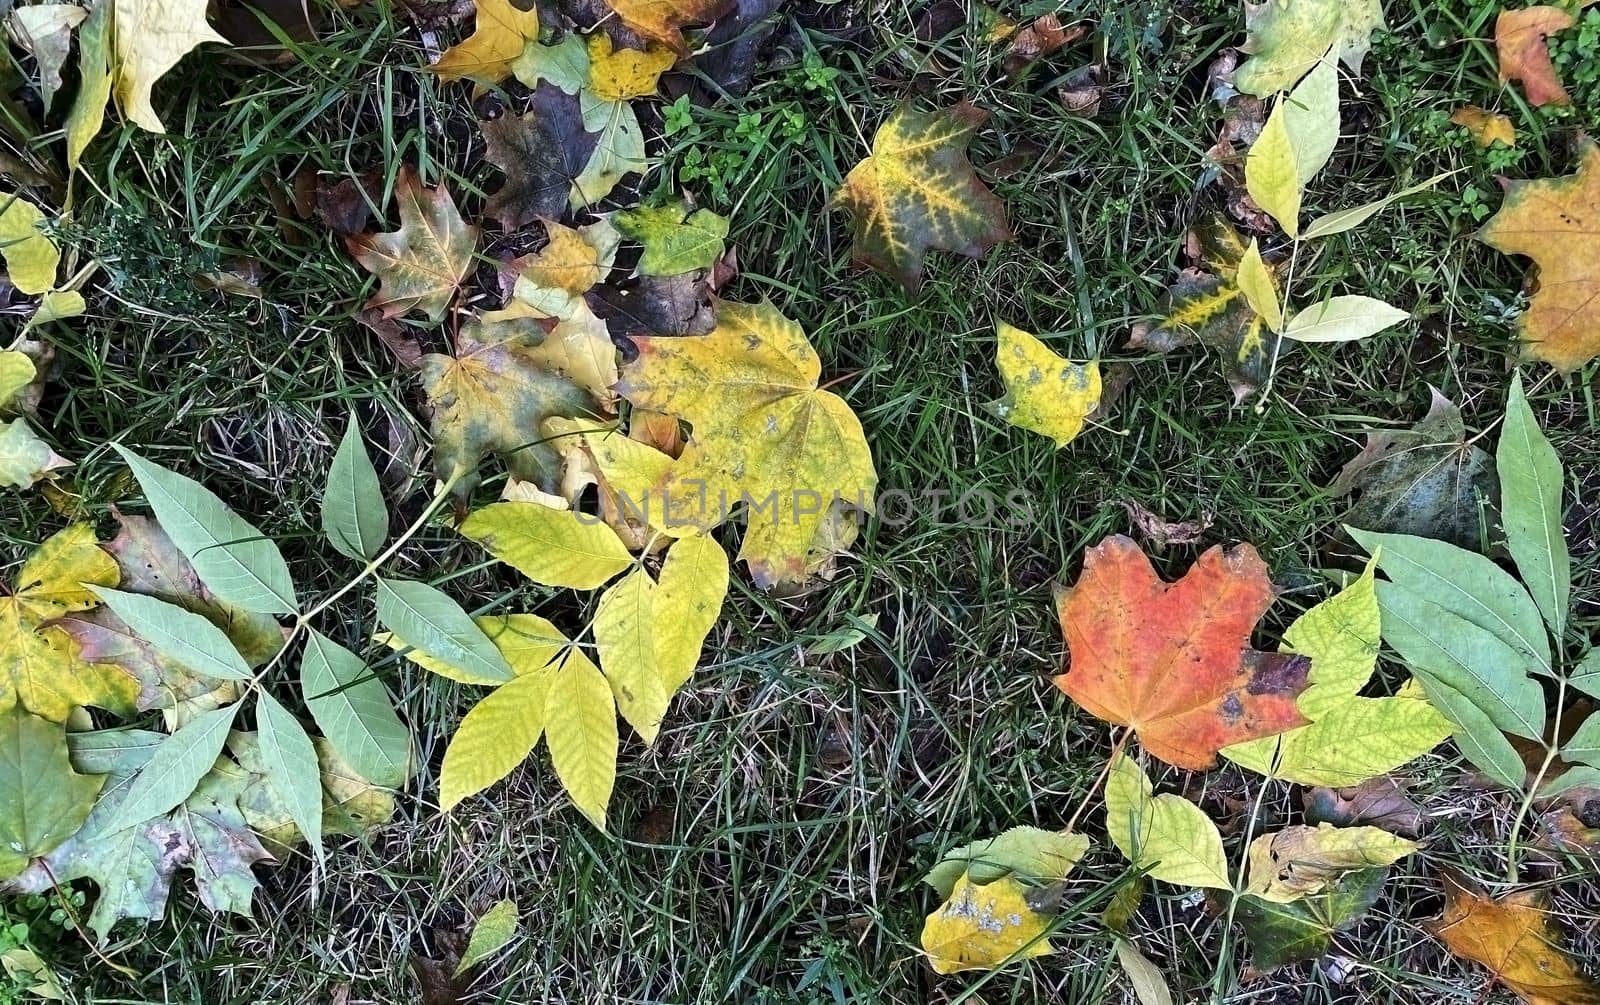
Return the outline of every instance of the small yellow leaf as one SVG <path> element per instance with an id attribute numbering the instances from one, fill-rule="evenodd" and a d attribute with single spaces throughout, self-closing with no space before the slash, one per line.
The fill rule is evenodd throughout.
<path id="1" fill-rule="evenodd" d="M 1284 112 L 1284 100 L 1280 99 L 1271 112 L 1259 136 L 1248 152 L 1245 169 L 1247 191 L 1256 204 L 1274 218 L 1290 237 L 1297 237 L 1299 229 L 1298 219 L 1302 195 L 1298 164 Z"/>
<path id="2" fill-rule="evenodd" d="M 1370 826 L 1342 828 L 1323 823 L 1316 826 L 1291 826 L 1275 833 L 1261 835 L 1252 841 L 1248 851 L 1248 879 L 1245 892 L 1275 903 L 1289 903 L 1325 890 L 1351 871 L 1387 866 L 1418 849 L 1417 843 Z"/>
<path id="3" fill-rule="evenodd" d="M 82 315 L 86 309 L 86 302 L 81 293 L 75 290 L 51 290 L 44 294 L 38 308 L 28 321 L 30 326 L 74 317 Z"/>
<path id="4" fill-rule="evenodd" d="M 637 569 L 605 591 L 600 598 L 592 627 L 601 668 L 612 689 L 619 712 L 648 745 L 654 741 L 668 704 L 668 697 L 658 665 L 656 637 L 657 617 L 654 607 L 656 586 L 644 569 Z"/>
<path id="5" fill-rule="evenodd" d="M 14 396 L 33 382 L 37 374 L 37 368 L 32 358 L 26 353 L 19 350 L 0 351 L 0 413 L 15 411 L 10 405 Z"/>
<path id="6" fill-rule="evenodd" d="M 1515 126 L 1510 118 L 1502 114 L 1488 111 L 1476 105 L 1468 105 L 1457 109 L 1451 116 L 1450 122 L 1466 129 L 1480 148 L 1488 148 L 1498 141 L 1509 147 L 1516 147 L 1517 135 Z"/>
<path id="7" fill-rule="evenodd" d="M 589 92 L 605 100 L 619 101 L 655 94 L 660 76 L 677 61 L 677 53 L 663 45 L 652 45 L 644 51 L 626 48 L 614 49 L 611 38 L 602 30 L 588 37 L 587 48 L 590 63 Z"/>
<path id="8" fill-rule="evenodd" d="M 573 651 L 551 678 L 545 706 L 545 736 L 554 769 L 574 803 L 597 828 L 605 829 L 606 809 L 615 781 L 618 741 L 616 709 L 612 692 L 602 673 L 589 661 Z"/>
<path id="9" fill-rule="evenodd" d="M 103 125 L 105 109 L 110 99 L 112 88 L 112 77 L 109 61 L 108 29 L 110 18 L 111 0 L 98 0 L 77 33 L 79 53 L 80 82 L 77 95 L 65 119 L 66 161 L 70 172 L 75 172 L 80 165 L 82 155 Z"/>
<path id="10" fill-rule="evenodd" d="M 1121 754 L 1111 768 L 1105 784 L 1106 822 L 1108 836 L 1129 861 L 1139 868 L 1147 868 L 1150 877 L 1177 885 L 1232 889 L 1220 834 L 1215 825 L 1196 804 L 1171 793 L 1153 797 L 1153 786 L 1135 761 Z"/>
<path id="11" fill-rule="evenodd" d="M 490 84 L 497 83 L 509 73 L 512 62 L 522 55 L 526 45 L 538 42 L 539 22 L 536 10 L 522 10 L 512 4 L 511 0 L 474 0 L 476 19 L 472 35 L 443 53 L 432 69 L 444 81 L 472 78 Z"/>
<path id="12" fill-rule="evenodd" d="M 587 590 L 597 588 L 630 566 L 633 560 L 614 531 L 593 517 L 571 511 L 561 511 L 535 503 L 508 502 L 491 504 L 470 514 L 457 529 L 498 558 L 536 582 L 550 586 Z"/>
<path id="13" fill-rule="evenodd" d="M 228 44 L 227 40 L 211 28 L 206 19 L 207 0 L 101 0 L 112 6 L 112 89 L 124 116 L 146 130 L 158 133 L 166 131 L 151 103 L 153 85 L 177 64 L 183 56 L 200 44 L 208 42 Z"/>
<path id="14" fill-rule="evenodd" d="M 4 259 L 11 284 L 21 293 L 32 295 L 44 293 L 54 285 L 56 272 L 61 256 L 57 245 L 41 231 L 40 226 L 46 218 L 36 206 L 14 194 L 0 193 L 0 258 Z"/>
<path id="15" fill-rule="evenodd" d="M 1260 254 L 1258 242 L 1253 238 L 1238 266 L 1237 283 L 1250 305 L 1274 333 L 1281 332 L 1283 325 L 1283 313 L 1272 274 L 1267 268 Z"/>
<path id="16" fill-rule="evenodd" d="M 927 917 L 920 941 L 936 973 L 950 974 L 968 970 L 992 970 L 1010 958 L 1024 959 L 1052 953 L 1053 947 L 1045 936 L 1048 920 L 1027 904 L 1026 890 L 1018 880 L 1009 876 L 979 887 L 964 875 L 955 885 L 947 902 Z"/>
<path id="17" fill-rule="evenodd" d="M 1058 356 L 1034 335 L 1002 322 L 997 325 L 996 365 L 1007 394 L 987 407 L 1010 424 L 1049 436 L 1059 449 L 1078 436 L 1088 415 L 1098 407 L 1102 387 L 1098 365 L 1094 360 L 1078 365 Z"/>
<path id="18" fill-rule="evenodd" d="M 721 545 L 708 534 L 693 534 L 677 541 L 668 552 L 654 593 L 656 618 L 655 644 L 657 665 L 669 698 L 691 677 L 699 661 L 704 641 L 719 616 L 729 582 L 729 560 Z"/>

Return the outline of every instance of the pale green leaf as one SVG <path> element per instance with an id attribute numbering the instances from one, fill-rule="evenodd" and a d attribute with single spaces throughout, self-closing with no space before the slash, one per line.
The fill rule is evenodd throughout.
<path id="1" fill-rule="evenodd" d="M 420 582 L 377 578 L 377 618 L 397 639 L 427 655 L 459 669 L 482 681 L 501 682 L 513 679 L 511 667 L 499 650 L 456 602 L 439 590 Z"/>
<path id="2" fill-rule="evenodd" d="M 1285 337 L 1308 343 L 1345 342 L 1366 338 L 1410 318 L 1410 314 L 1374 298 L 1357 295 L 1339 295 L 1297 312 L 1286 324 L 1282 333 Z"/>
<path id="3" fill-rule="evenodd" d="M 1303 188 L 1326 165 L 1337 143 L 1341 126 L 1338 89 L 1338 73 L 1334 60 L 1323 58 L 1290 93 L 1283 103 L 1285 125 L 1294 153 L 1299 183 Z"/>
<path id="4" fill-rule="evenodd" d="M 1521 790 L 1526 780 L 1526 768 L 1517 752 L 1490 717 L 1472 701 L 1451 687 L 1422 676 L 1419 681 L 1429 698 L 1429 702 L 1456 726 L 1452 736 L 1461 753 L 1475 766 L 1506 787 Z"/>
<path id="5" fill-rule="evenodd" d="M 1458 171 L 1451 171 L 1438 174 L 1421 183 L 1414 185 L 1381 199 L 1348 209 L 1332 212 L 1316 219 L 1303 230 L 1302 238 L 1308 240 L 1330 236 L 1351 230 L 1385 209 L 1398 200 L 1434 187 Z"/>
<path id="6" fill-rule="evenodd" d="M 1121 754 L 1109 771 L 1104 790 L 1107 833 L 1114 845 L 1138 868 L 1147 869 L 1150 877 L 1177 885 L 1232 889 L 1220 834 L 1215 825 L 1196 804 L 1171 793 L 1154 796 L 1151 784 L 1136 762 Z"/>
<path id="7" fill-rule="evenodd" d="M 249 665 L 222 630 L 205 617 L 154 597 L 90 585 L 89 589 L 124 623 L 158 652 L 193 672 L 206 677 L 228 680 L 248 680 L 252 675 Z"/>
<path id="8" fill-rule="evenodd" d="M 1514 374 L 1495 460 L 1501 488 L 1501 507 L 1507 547 L 1543 616 L 1557 638 L 1563 634 L 1570 604 L 1571 568 L 1562 520 L 1563 468 L 1559 458 L 1544 435 L 1524 395 L 1520 374 Z"/>
<path id="9" fill-rule="evenodd" d="M 276 545 L 235 513 L 200 483 L 148 461 L 119 444 L 112 445 L 133 471 L 160 526 L 194 567 L 203 582 L 219 599 L 253 612 L 269 614 L 293 613 L 298 609 L 294 587 L 287 567 Z"/>
<path id="10" fill-rule="evenodd" d="M 632 556 L 616 533 L 600 519 L 568 510 L 558 510 L 533 502 L 494 503 L 470 514 L 459 526 L 460 532 L 518 571 L 543 585 L 585 590 L 597 588 L 633 564 Z"/>
<path id="11" fill-rule="evenodd" d="M 1569 685 L 1592 697 L 1600 699 L 1600 647 L 1594 647 L 1587 652 L 1573 669 L 1568 681 Z"/>
<path id="12" fill-rule="evenodd" d="M 1272 216 L 1290 237 L 1297 236 L 1302 193 L 1297 162 L 1285 117 L 1284 102 L 1280 99 L 1271 112 L 1258 138 L 1248 151 L 1245 168 L 1246 187 L 1249 194 L 1259 207 Z"/>
<path id="13" fill-rule="evenodd" d="M 264 689 L 256 690 L 256 707 L 259 751 L 269 785 L 282 801 L 295 825 L 306 839 L 318 861 L 323 860 L 322 836 L 323 795 L 319 761 L 310 738 L 297 719 Z"/>
<path id="14" fill-rule="evenodd" d="M 1577 762 L 1594 767 L 1600 768 L 1600 710 L 1591 713 L 1561 748 L 1560 753 L 1563 759 L 1570 762 Z"/>
<path id="15" fill-rule="evenodd" d="M 313 629 L 308 634 L 301 664 L 301 686 L 304 700 L 314 720 L 344 760 L 364 778 L 378 786 L 393 788 L 403 785 L 410 773 L 411 736 L 400 720 L 382 682 L 375 678 L 360 657 Z"/>
<path id="16" fill-rule="evenodd" d="M 342 554 L 357 560 L 371 560 L 381 549 L 387 536 L 389 517 L 378 477 L 361 437 L 359 428 L 352 417 L 332 462 L 321 506 L 322 528 L 331 545 Z"/>
<path id="17" fill-rule="evenodd" d="M 510 70 L 517 80 L 530 89 L 536 89 L 541 81 L 546 81 L 568 94 L 577 94 L 590 77 L 590 60 L 583 36 L 575 32 L 569 32 L 555 45 L 545 45 L 530 40 L 520 55 L 511 61 Z"/>
<path id="18" fill-rule="evenodd" d="M 1160 970 L 1129 941 L 1118 936 L 1115 940 L 1115 950 L 1118 961 L 1140 1005 L 1173 1005 L 1174 999 Z"/>
<path id="19" fill-rule="evenodd" d="M 519 924 L 519 914 L 516 904 L 507 898 L 498 902 L 482 915 L 475 924 L 464 951 L 454 973 L 459 975 L 496 954 L 512 941 L 517 932 Z"/>
<path id="20" fill-rule="evenodd" d="M 0 485 L 16 488 L 28 488 L 53 471 L 70 466 L 70 462 L 56 454 L 54 450 L 37 435 L 25 419 L 19 417 L 7 423 L 0 421 Z"/>
<path id="21" fill-rule="evenodd" d="M 1085 835 L 1025 826 L 1012 827 L 993 838 L 971 843 L 947 852 L 923 879 L 945 897 L 949 897 L 957 881 L 965 874 L 975 885 L 986 885 L 1011 874 L 1041 884 L 1059 881 L 1067 876 L 1089 847 L 1091 841 Z"/>
<path id="22" fill-rule="evenodd" d="M 201 781 L 211 770 L 221 752 L 239 708 L 238 703 L 200 713 L 161 743 L 128 786 L 114 813 L 98 829 L 99 834 L 110 835 L 168 812 L 189 798 Z"/>
<path id="23" fill-rule="evenodd" d="M 643 133 L 630 102 L 601 99 L 585 91 L 580 94 L 581 112 L 585 131 L 599 134 L 596 146 L 588 162 L 573 183 L 570 205 L 575 210 L 594 205 L 604 199 L 625 175 L 641 174 L 648 170 Z"/>

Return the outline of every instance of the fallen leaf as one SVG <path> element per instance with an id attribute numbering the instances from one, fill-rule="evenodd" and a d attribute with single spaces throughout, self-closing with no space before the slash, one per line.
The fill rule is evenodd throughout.
<path id="1" fill-rule="evenodd" d="M 1087 418 L 1099 406 L 1101 383 L 1098 362 L 1093 360 L 1081 364 L 1073 363 L 1055 354 L 1034 335 L 1000 321 L 997 325 L 996 363 L 1006 395 L 986 406 L 996 416 L 1017 427 L 1039 433 L 1052 439 L 1059 450 L 1079 434 Z"/>
<path id="2" fill-rule="evenodd" d="M 0 486 L 22 489 L 29 488 L 43 478 L 51 476 L 53 472 L 71 466 L 71 462 L 59 455 L 39 437 L 24 419 L 18 418 L 8 422 L 0 422 Z"/>
<path id="3" fill-rule="evenodd" d="M 622 101 L 655 94 L 660 76 L 677 61 L 678 54 L 666 46 L 654 45 L 643 51 L 627 48 L 614 48 L 610 36 L 602 31 L 588 36 L 587 51 L 589 63 L 588 91 L 596 97 L 610 101 Z"/>
<path id="4" fill-rule="evenodd" d="M 1340 828 L 1321 823 L 1316 826 L 1293 826 L 1254 838 L 1248 849 L 1248 872 L 1245 893 L 1276 903 L 1289 903 L 1326 890 L 1350 872 L 1385 867 L 1417 850 L 1416 843 L 1371 826 Z"/>
<path id="5" fill-rule="evenodd" d="M 1308 789 L 1303 795 L 1303 807 L 1307 822 L 1314 824 L 1326 822 L 1339 826 L 1350 826 L 1366 823 L 1406 837 L 1416 837 L 1421 834 L 1424 824 L 1421 808 L 1407 796 L 1400 784 L 1391 776 L 1370 779 L 1355 786 L 1335 789 L 1324 787 Z"/>
<path id="6" fill-rule="evenodd" d="M 1159 550 L 1175 545 L 1192 545 L 1200 542 L 1214 520 L 1209 513 L 1203 513 L 1198 520 L 1175 522 L 1166 520 L 1136 501 L 1124 500 L 1122 504 L 1139 535 Z"/>
<path id="7" fill-rule="evenodd" d="M 730 228 L 727 219 L 706 209 L 691 209 L 690 205 L 680 200 L 677 204 L 658 207 L 638 207 L 620 212 L 615 217 L 615 224 L 622 236 L 644 246 L 637 270 L 643 275 L 670 276 L 711 268 L 724 254 L 724 241 Z"/>
<path id="8" fill-rule="evenodd" d="M 934 971 L 943 975 L 977 969 L 993 969 L 1012 957 L 1024 959 L 1052 953 L 1053 947 L 1045 936 L 1049 921 L 1027 904 L 1026 890 L 1018 880 L 1007 877 L 980 887 L 964 876 L 956 882 L 947 901 L 927 917 L 920 941 Z"/>
<path id="9" fill-rule="evenodd" d="M 33 57 L 38 67 L 40 95 L 45 112 L 49 112 L 55 94 L 62 85 L 62 69 L 70 52 L 73 30 L 88 17 L 88 10 L 75 4 L 59 3 L 45 3 L 15 8 L 7 19 L 7 27 L 12 38 Z"/>
<path id="10" fill-rule="evenodd" d="M 0 192 L 0 259 L 4 260 L 10 284 L 19 292 L 30 295 L 42 294 L 53 287 L 61 255 L 58 246 L 40 229 L 46 218 L 37 207 L 18 195 Z"/>
<path id="11" fill-rule="evenodd" d="M 536 10 L 521 10 L 509 0 L 473 0 L 476 11 L 475 29 L 469 37 L 444 52 L 431 68 L 444 81 L 472 78 L 486 84 L 497 83 L 511 72 L 511 65 L 529 43 L 537 43 L 539 32 L 539 18 Z"/>
<path id="12" fill-rule="evenodd" d="M 692 272 L 669 277 L 640 276 L 637 280 L 619 285 L 607 284 L 594 287 L 585 297 L 596 316 L 606 321 L 613 334 L 627 336 L 700 336 L 708 334 L 717 326 L 707 274 Z"/>
<path id="13" fill-rule="evenodd" d="M 688 45 L 682 33 L 683 27 L 708 23 L 716 19 L 733 6 L 732 0 L 608 0 L 609 5 L 626 27 L 646 39 L 659 42 L 678 54 L 688 54 Z"/>
<path id="14" fill-rule="evenodd" d="M 139 688 L 137 681 L 115 668 L 83 662 L 73 641 L 51 622 L 69 613 L 88 610 L 99 603 L 87 586 L 117 586 L 119 578 L 117 565 L 97 544 L 92 525 L 73 524 L 44 541 L 25 561 L 16 576 L 14 593 L 0 597 L 0 712 L 19 706 L 52 722 L 64 722 L 75 707 L 91 705 L 131 713 Z"/>
<path id="15" fill-rule="evenodd" d="M 899 280 L 909 292 L 919 288 L 925 252 L 935 248 L 978 258 L 993 244 L 1011 239 L 1004 206 L 975 174 L 964 150 L 988 114 L 966 102 L 927 113 L 902 105 L 874 136 L 872 155 L 856 165 L 832 197 L 830 207 L 847 210 L 853 218 L 853 260 Z"/>
<path id="16" fill-rule="evenodd" d="M 1052 13 L 1039 17 L 1012 36 L 1004 56 L 1003 67 L 1008 78 L 1018 79 L 1035 63 L 1073 42 L 1084 37 L 1088 32 L 1088 26 L 1081 24 L 1063 26 L 1058 15 Z"/>
<path id="17" fill-rule="evenodd" d="M 1513 121 L 1506 115 L 1488 111 L 1476 105 L 1465 105 L 1452 112 L 1450 121 L 1466 129 L 1480 148 L 1487 148 L 1498 142 L 1508 147 L 1516 147 L 1517 135 Z"/>
<path id="18" fill-rule="evenodd" d="M 18 874 L 32 859 L 49 853 L 78 830 L 91 811 L 105 777 L 75 772 L 70 764 L 65 729 L 61 724 L 42 719 L 15 705 L 0 716 L 0 758 L 8 768 L 0 777 L 0 880 Z"/>
<path id="19" fill-rule="evenodd" d="M 1600 254 L 1594 238 L 1600 230 L 1600 146 L 1590 142 L 1584 146 L 1577 174 L 1555 178 L 1510 182 L 1500 211 L 1479 231 L 1478 238 L 1502 253 L 1525 255 L 1533 259 L 1536 289 L 1519 326 L 1526 354 L 1549 363 L 1564 373 L 1573 371 L 1600 353 Z"/>
<path id="20" fill-rule="evenodd" d="M 992 838 L 975 842 L 947 851 L 923 879 L 943 896 L 949 898 L 962 878 L 975 885 L 984 886 L 1011 875 L 1038 884 L 1052 883 L 1065 878 L 1089 848 L 1090 840 L 1084 835 L 1020 825 Z"/>
<path id="21" fill-rule="evenodd" d="M 597 205 L 606 198 L 626 175 L 645 173 L 651 164 L 646 157 L 643 133 L 636 114 L 629 102 L 602 99 L 584 90 L 579 97 L 584 130 L 597 135 L 593 153 L 573 183 L 568 205 L 574 210 Z"/>
<path id="22" fill-rule="evenodd" d="M 396 808 L 394 792 L 362 778 L 337 752 L 326 737 L 316 737 L 313 741 L 322 789 L 323 834 L 365 837 L 392 818 Z M 227 747 L 247 776 L 237 799 L 244 820 L 273 857 L 285 856 L 305 841 L 288 806 L 270 778 L 257 733 L 234 731 L 228 736 Z"/>
<path id="23" fill-rule="evenodd" d="M 733 507 L 743 504 L 748 525 L 739 554 L 759 587 L 804 583 L 807 566 L 834 502 L 871 512 L 877 477 L 859 420 L 840 397 L 818 388 L 821 363 L 801 328 L 769 304 L 721 303 L 716 327 L 709 335 L 691 338 L 637 337 L 638 357 L 626 366 L 616 389 L 634 405 L 686 420 L 694 430 L 682 455 L 673 463 L 663 487 L 668 519 L 682 527 L 712 528 L 727 519 Z"/>
<path id="24" fill-rule="evenodd" d="M 1331 950 L 1333 934 L 1352 928 L 1380 898 L 1388 871 L 1385 867 L 1349 873 L 1322 892 L 1288 903 L 1276 903 L 1246 894 L 1237 899 L 1236 915 L 1252 947 L 1254 967 L 1261 971 L 1270 971 L 1292 962 L 1320 957 Z"/>
<path id="25" fill-rule="evenodd" d="M 423 352 L 420 341 L 416 335 L 392 318 L 386 317 L 381 309 L 364 309 L 356 314 L 355 320 L 373 334 L 384 346 L 402 368 L 412 370 L 418 368 Z"/>
<path id="26" fill-rule="evenodd" d="M 457 478 L 456 497 L 465 500 L 477 482 L 477 466 L 489 453 L 503 457 L 512 476 L 553 493 L 560 468 L 556 449 L 542 441 L 541 423 L 549 416 L 581 416 L 599 411 L 599 404 L 573 380 L 549 369 L 538 325 L 508 319 L 497 321 L 475 318 L 465 324 L 456 340 L 456 356 L 430 354 L 421 360 L 420 377 L 429 404 L 435 451 L 435 468 L 440 478 Z"/>
<path id="27" fill-rule="evenodd" d="M 1502 84 L 1514 81 L 1522 83 L 1530 104 L 1537 107 L 1549 104 L 1566 105 L 1572 102 L 1552 62 L 1547 43 L 1547 36 L 1571 27 L 1575 22 L 1571 13 L 1558 6 L 1537 5 L 1521 9 L 1501 11 L 1496 21 L 1495 40 L 1499 63 L 1499 79 Z"/>
<path id="28" fill-rule="evenodd" d="M 1445 874 L 1446 904 L 1443 915 L 1424 926 L 1457 956 L 1486 966 L 1495 978 L 1531 1005 L 1592 1005 L 1600 1000 L 1600 989 L 1583 976 L 1576 961 L 1562 947 L 1561 933 L 1551 917 L 1548 893 L 1540 889 L 1518 891 L 1492 900 L 1453 874 Z"/>
<path id="29" fill-rule="evenodd" d="M 1368 433 L 1363 451 L 1346 463 L 1326 491 L 1335 499 L 1355 494 L 1355 503 L 1342 518 L 1344 523 L 1373 531 L 1438 538 L 1472 550 L 1478 542 L 1480 500 L 1494 501 L 1498 495 L 1491 456 L 1467 440 L 1466 429 L 1459 408 L 1430 387 L 1432 399 L 1427 415 L 1409 430 L 1375 430 Z"/>
<path id="30" fill-rule="evenodd" d="M 151 103 L 153 86 L 190 51 L 206 41 L 227 44 L 227 40 L 211 28 L 206 19 L 207 0 L 102 0 L 112 11 L 111 85 L 118 105 L 128 120 L 149 131 L 162 134 L 165 130 Z"/>
<path id="31" fill-rule="evenodd" d="M 1136 761 L 1119 752 L 1107 775 L 1104 792 L 1107 836 L 1130 863 L 1154 879 L 1178 885 L 1217 889 L 1232 889 L 1220 831 L 1197 805 L 1171 792 L 1155 795 L 1151 782 Z"/>
<path id="32" fill-rule="evenodd" d="M 485 158 L 505 175 L 504 184 L 489 197 L 484 213 L 498 222 L 502 229 L 510 233 L 540 218 L 555 220 L 564 215 L 577 178 L 595 154 L 599 135 L 585 130 L 580 100 L 547 83 L 535 88 L 530 99 L 530 110 L 522 116 L 507 114 L 480 124 L 485 141 Z"/>
<path id="33" fill-rule="evenodd" d="M 735 0 L 733 11 L 719 18 L 705 37 L 702 46 L 691 57 L 694 68 L 724 94 L 739 97 L 747 92 L 761 63 L 759 57 L 782 22 L 779 12 L 783 0 Z"/>
<path id="34" fill-rule="evenodd" d="M 1204 553 L 1176 584 L 1163 583 L 1134 541 L 1115 535 L 1088 550 L 1078 583 L 1057 591 L 1057 608 L 1069 652 L 1069 671 L 1055 678 L 1057 686 L 1085 709 L 1104 721 L 1131 727 L 1149 754 L 1176 766 L 1200 771 L 1212 766 L 1221 747 L 1307 724 L 1294 701 L 1306 687 L 1311 661 L 1304 656 L 1259 652 L 1248 647 L 1254 626 L 1276 597 L 1266 566 L 1248 543 L 1226 551 L 1217 546 Z"/>
<path id="35" fill-rule="evenodd" d="M 384 233 L 364 233 L 346 238 L 346 246 L 364 268 L 381 278 L 378 290 L 365 306 L 393 319 L 416 309 L 435 322 L 442 319 L 459 286 L 473 266 L 479 229 L 463 222 L 447 189 L 442 184 L 433 190 L 423 187 L 414 169 L 402 167 L 394 188 L 401 222 L 400 230 Z"/>
<path id="36" fill-rule="evenodd" d="M 1385 24 L 1381 0 L 1265 0 L 1256 4 L 1247 1 L 1245 5 L 1247 40 L 1241 49 L 1251 57 L 1236 71 L 1234 81 L 1239 90 L 1262 98 L 1289 89 L 1326 56 L 1333 55 L 1359 74 L 1364 56 L 1370 47 L 1370 34 Z"/>
<path id="37" fill-rule="evenodd" d="M 555 44 L 547 45 L 530 42 L 511 64 L 511 72 L 522 84 L 532 90 L 544 83 L 552 85 L 568 95 L 576 96 L 590 78 L 589 58 L 584 38 L 576 32 L 568 32 Z"/>
<path id="38" fill-rule="evenodd" d="M 453 973 L 459 975 L 498 953 L 515 938 L 519 925 L 519 911 L 514 901 L 505 899 L 496 903 L 477 919 L 473 927 L 467 946 Z"/>

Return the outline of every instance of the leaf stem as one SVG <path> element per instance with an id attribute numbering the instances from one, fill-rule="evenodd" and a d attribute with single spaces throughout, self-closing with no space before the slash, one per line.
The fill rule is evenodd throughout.
<path id="1" fill-rule="evenodd" d="M 1518 881 L 1518 869 L 1519 833 L 1550 767 L 1558 755 L 1561 723 L 1566 695 L 1566 677 L 1558 677 L 1558 691 L 1554 714 L 1551 740 L 1545 744 L 1546 754 L 1519 807 L 1510 829 L 1507 846 L 1507 882 L 1514 886 Z"/>

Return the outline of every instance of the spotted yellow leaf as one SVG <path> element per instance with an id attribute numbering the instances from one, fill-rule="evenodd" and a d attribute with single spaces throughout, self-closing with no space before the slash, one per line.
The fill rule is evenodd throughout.
<path id="1" fill-rule="evenodd" d="M 40 228 L 45 221 L 44 214 L 33 204 L 17 195 L 0 192 L 0 256 L 4 261 L 11 284 L 19 292 L 30 295 L 42 294 L 54 285 L 56 270 L 61 258 L 59 248 Z"/>
<path id="2" fill-rule="evenodd" d="M 1252 309 L 1259 315 L 1270 330 L 1275 333 L 1281 332 L 1283 327 L 1283 312 L 1273 277 L 1262 259 L 1257 241 L 1253 238 L 1238 266 L 1237 279 L 1241 291 Z"/>
<path id="3" fill-rule="evenodd" d="M 1417 843 L 1370 826 L 1340 828 L 1324 823 L 1315 826 L 1296 825 L 1254 838 L 1249 847 L 1246 893 L 1274 903 L 1289 903 L 1327 890 L 1347 873 L 1389 865 L 1418 849 Z"/>
<path id="4" fill-rule="evenodd" d="M 854 261 L 894 277 L 912 292 L 919 287 L 925 252 L 934 248 L 979 258 L 991 245 L 1012 238 L 1004 206 L 974 173 L 964 150 L 988 114 L 966 102 L 928 113 L 902 105 L 876 133 L 871 155 L 853 168 L 831 199 L 831 206 L 848 211 L 852 217 Z"/>
<path id="5" fill-rule="evenodd" d="M 940 974 L 993 969 L 1010 959 L 1024 959 L 1047 954 L 1054 950 L 1045 935 L 1049 920 L 1027 903 L 1026 888 L 1010 875 L 982 886 L 976 885 L 965 875 L 956 882 L 947 901 L 927 917 L 920 941 L 933 969 Z"/>
<path id="6" fill-rule="evenodd" d="M 993 413 L 1013 425 L 1049 436 L 1059 449 L 1078 435 L 1087 417 L 1098 406 L 1101 392 L 1101 379 L 1097 362 L 1073 363 L 1055 354 L 1034 335 L 1002 322 L 997 325 L 996 364 L 1006 392 L 1004 397 L 987 405 Z"/>
<path id="7" fill-rule="evenodd" d="M 644 51 L 626 48 L 615 49 L 609 35 L 600 30 L 587 39 L 587 53 L 589 61 L 589 77 L 588 90 L 597 97 L 611 101 L 619 101 L 655 94 L 661 74 L 677 61 L 677 54 L 666 45 L 652 45 Z"/>

